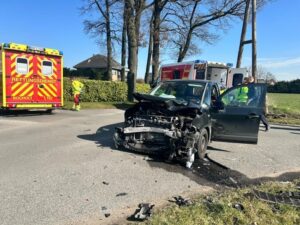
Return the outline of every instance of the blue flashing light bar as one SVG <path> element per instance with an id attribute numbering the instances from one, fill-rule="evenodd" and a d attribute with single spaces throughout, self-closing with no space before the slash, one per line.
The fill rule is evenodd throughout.
<path id="1" fill-rule="evenodd" d="M 230 68 L 233 67 L 233 63 L 227 63 L 226 66 Z"/>
<path id="2" fill-rule="evenodd" d="M 205 60 L 195 60 L 195 63 L 207 63 L 207 61 Z"/>

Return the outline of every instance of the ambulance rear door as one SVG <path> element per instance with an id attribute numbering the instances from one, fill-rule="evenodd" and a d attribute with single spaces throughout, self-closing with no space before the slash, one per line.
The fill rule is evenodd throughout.
<path id="1" fill-rule="evenodd" d="M 36 98 L 39 103 L 51 104 L 53 108 L 54 107 L 61 107 L 62 105 L 62 57 L 60 56 L 45 55 L 41 54 L 36 54 L 35 57 L 36 68 L 36 72 L 35 76 L 37 83 L 36 94 Z"/>
<path id="2" fill-rule="evenodd" d="M 5 49 L 5 71 L 4 82 L 6 87 L 4 91 L 4 107 L 11 108 L 23 107 L 25 105 L 30 104 L 34 102 L 35 83 L 33 79 L 34 77 L 34 58 L 33 54 L 21 51 L 18 51 L 9 49 Z"/>

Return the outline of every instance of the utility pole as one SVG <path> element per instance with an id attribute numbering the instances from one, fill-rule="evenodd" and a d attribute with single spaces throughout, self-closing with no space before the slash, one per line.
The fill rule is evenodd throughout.
<path id="1" fill-rule="evenodd" d="M 252 76 L 255 78 L 257 74 L 257 59 L 256 40 L 256 0 L 247 0 L 246 3 L 245 11 L 244 16 L 240 42 L 239 49 L 236 66 L 238 68 L 240 68 L 242 60 L 243 51 L 244 45 L 248 44 L 252 44 Z M 250 1 L 252 1 L 252 39 L 250 40 L 245 41 L 246 32 L 247 30 L 247 22 L 248 24 L 249 15 Z"/>
<path id="2" fill-rule="evenodd" d="M 256 0 L 252 0 L 252 76 L 253 76 L 255 80 L 257 73 L 257 57 L 256 40 Z"/>
<path id="3" fill-rule="evenodd" d="M 242 56 L 245 42 L 245 38 L 247 29 L 247 25 L 249 17 L 250 0 L 247 0 L 246 2 L 246 6 L 244 16 L 242 30 L 240 42 L 239 50 L 237 59 L 236 68 L 240 68 L 241 66 Z M 251 41 L 250 43 L 253 41 L 249 40 Z"/>

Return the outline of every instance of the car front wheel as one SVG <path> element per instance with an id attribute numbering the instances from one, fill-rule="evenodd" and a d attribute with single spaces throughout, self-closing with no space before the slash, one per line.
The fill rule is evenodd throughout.
<path id="1" fill-rule="evenodd" d="M 208 143 L 208 133 L 206 129 L 202 129 L 200 133 L 200 135 L 196 145 L 198 146 L 196 146 L 198 153 L 198 155 L 200 159 L 204 159 L 205 157 L 206 152 Z"/>

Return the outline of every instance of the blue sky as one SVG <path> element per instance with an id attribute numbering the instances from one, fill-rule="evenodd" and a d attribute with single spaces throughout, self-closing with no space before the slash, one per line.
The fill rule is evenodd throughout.
<path id="1" fill-rule="evenodd" d="M 1 1 L 0 28 L 0 42 L 13 42 L 45 47 L 55 48 L 63 51 L 65 66 L 71 67 L 94 54 L 101 53 L 100 47 L 96 44 L 95 39 L 91 39 L 83 30 L 83 23 L 84 17 L 80 15 L 79 8 L 83 5 L 84 0 L 28 0 L 24 1 L 18 0 L 11 0 L 7 1 Z M 257 19 L 257 27 L 258 63 L 274 74 L 278 80 L 288 80 L 300 78 L 300 0 L 273 0 L 273 2 L 264 7 L 258 14 Z M 209 61 L 230 62 L 235 64 L 236 60 L 241 27 L 241 21 L 236 20 L 228 31 L 223 34 L 218 42 L 213 45 L 208 45 L 201 43 L 202 47 L 202 54 L 185 60 L 203 59 Z M 145 69 L 145 65 L 147 50 L 141 48 L 139 56 L 139 63 L 138 76 L 143 77 Z M 251 47 L 250 45 L 245 48 L 243 60 L 243 66 L 249 66 L 251 63 Z M 166 54 L 163 54 L 162 63 L 174 62 Z M 118 53 L 115 60 L 120 61 Z"/>

